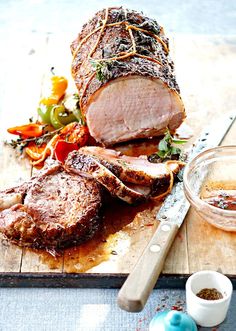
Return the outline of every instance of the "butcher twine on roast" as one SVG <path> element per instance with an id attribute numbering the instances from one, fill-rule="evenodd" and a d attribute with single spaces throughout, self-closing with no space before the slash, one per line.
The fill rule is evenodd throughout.
<path id="1" fill-rule="evenodd" d="M 168 38 L 164 35 L 163 28 L 154 20 L 147 17 L 142 14 L 132 10 L 126 10 L 122 8 L 109 8 L 100 11 L 87 23 L 83 27 L 71 46 L 73 56 L 72 67 L 72 74 L 79 92 L 81 109 L 85 115 L 90 133 L 95 140 L 107 146 L 128 140 L 162 135 L 168 127 L 172 134 L 178 128 L 185 118 L 185 112 L 174 73 L 174 65 L 169 55 L 169 47 Z"/>

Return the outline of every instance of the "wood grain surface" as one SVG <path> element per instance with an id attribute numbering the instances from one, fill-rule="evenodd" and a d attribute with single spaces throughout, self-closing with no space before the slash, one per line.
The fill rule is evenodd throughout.
<path id="1" fill-rule="evenodd" d="M 30 275 L 37 273 L 41 276 L 50 273 L 58 273 L 64 280 L 65 274 L 77 274 L 89 278 L 93 273 L 97 277 L 125 274 L 130 272 L 142 252 L 148 243 L 158 225 L 155 215 L 159 208 L 159 204 L 148 204 L 134 208 L 119 203 L 114 205 L 116 211 L 115 216 L 110 215 L 108 210 L 104 220 L 105 228 L 94 239 L 79 247 L 68 249 L 59 256 L 54 257 L 49 253 L 23 249 L 11 244 L 4 237 L 0 241 L 0 278 L 9 273 L 27 275 L 26 285 L 30 285 Z M 189 146 L 194 141 L 205 125 L 211 123 L 219 116 L 235 109 L 236 99 L 235 87 L 236 79 L 232 69 L 234 65 L 236 48 L 236 37 L 219 38 L 215 36 L 192 36 L 176 35 L 170 46 L 176 67 L 177 79 L 180 86 L 188 117 L 186 122 L 191 128 L 194 134 L 190 141 Z M 65 33 L 59 38 L 52 35 L 45 37 L 27 35 L 27 42 L 17 41 L 15 46 L 18 50 L 18 60 L 21 65 L 17 67 L 9 65 L 14 61 L 14 54 L 9 54 L 8 63 L 9 71 L 1 94 L 0 131 L 2 140 L 11 139 L 10 135 L 6 134 L 6 128 L 26 123 L 29 117 L 36 116 L 36 111 L 41 92 L 47 78 L 50 74 L 50 68 L 54 65 L 56 73 L 70 77 L 70 69 L 71 57 L 69 47 L 70 41 L 75 37 Z M 190 209 L 185 221 L 178 234 L 166 260 L 163 271 L 163 275 L 187 275 L 199 270 L 206 269 L 219 270 L 232 277 L 236 277 L 236 233 L 229 233 L 219 230 L 199 219 L 195 212 Z M 30 177 L 32 172 L 31 164 L 2 143 L 0 151 L 1 174 L 0 179 L 0 189 L 16 185 Z M 236 122 L 222 144 L 236 144 Z M 75 89 L 72 81 L 70 89 Z M 65 281 L 63 286 L 70 286 Z"/>

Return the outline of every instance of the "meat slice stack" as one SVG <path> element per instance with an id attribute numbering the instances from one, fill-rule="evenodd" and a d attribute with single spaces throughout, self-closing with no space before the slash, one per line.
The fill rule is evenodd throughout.
<path id="1" fill-rule="evenodd" d="M 174 65 L 169 56 L 169 44 L 161 26 L 154 20 L 149 18 L 138 12 L 121 8 L 108 8 L 98 12 L 89 22 L 85 24 L 71 46 L 73 56 L 72 67 L 72 74 L 79 92 L 81 108 L 85 115 L 90 133 L 96 141 L 107 146 L 128 140 L 162 135 L 168 127 L 172 134 L 185 119 L 185 113 L 174 72 Z"/>
<path id="2" fill-rule="evenodd" d="M 37 248 L 61 248 L 78 244 L 93 236 L 101 223 L 99 218 L 104 188 L 113 196 L 131 204 L 144 201 L 151 197 L 155 197 L 167 193 L 173 181 L 173 174 L 177 174 L 181 167 L 177 161 L 169 164 L 152 164 L 144 157 L 131 157 L 125 156 L 118 152 L 98 147 L 85 147 L 77 151 L 71 152 L 63 166 L 57 162 L 47 165 L 35 176 L 20 186 L 0 192 L 0 231 L 8 238 L 21 246 L 29 246 Z"/>
<path id="3" fill-rule="evenodd" d="M 71 152 L 65 164 L 65 168 L 68 172 L 92 178 L 94 179 L 106 188 L 112 195 L 117 197 L 126 202 L 131 204 L 145 200 L 145 196 L 137 191 L 131 189 L 127 186 L 106 167 L 102 165 L 102 163 L 92 156 L 81 153 Z"/>
<path id="4" fill-rule="evenodd" d="M 66 171 L 80 175 L 92 177 L 108 190 L 112 195 L 126 202 L 131 204 L 146 200 L 151 197 L 159 196 L 167 192 L 174 174 L 178 173 L 182 166 L 178 161 L 174 162 L 167 166 L 165 163 L 150 163 L 145 156 L 139 157 L 131 157 L 123 155 L 119 152 L 114 151 L 114 150 L 90 146 L 92 147 L 84 147 L 70 153 L 64 165 Z"/>

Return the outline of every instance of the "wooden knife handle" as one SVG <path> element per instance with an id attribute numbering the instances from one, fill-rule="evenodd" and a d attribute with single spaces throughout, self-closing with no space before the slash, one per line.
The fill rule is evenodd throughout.
<path id="1" fill-rule="evenodd" d="M 173 241 L 179 229 L 177 225 L 172 222 L 163 221 L 159 224 L 158 228 L 134 268 L 129 275 L 119 292 L 117 301 L 120 308 L 129 312 L 138 312 L 143 309 L 150 294 L 162 270 L 165 259 Z"/>

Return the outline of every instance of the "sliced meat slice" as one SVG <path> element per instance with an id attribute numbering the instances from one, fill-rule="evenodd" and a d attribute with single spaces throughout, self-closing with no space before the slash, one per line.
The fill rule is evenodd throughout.
<path id="1" fill-rule="evenodd" d="M 21 246 L 56 248 L 75 245 L 91 238 L 98 228 L 100 223 L 99 218 L 99 212 L 102 200 L 101 187 L 95 180 L 67 173 L 58 165 L 43 170 L 28 182 L 23 184 L 22 189 L 23 193 L 19 193 L 21 187 L 4 191 L 0 193 L 2 201 L 2 207 L 7 209 L 0 211 L 0 231 L 8 238 Z"/>
<path id="2" fill-rule="evenodd" d="M 144 200 L 148 197 L 143 194 L 128 187 L 115 175 L 107 168 L 100 163 L 94 156 L 81 153 L 74 151 L 69 154 L 64 166 L 66 171 L 81 175 L 89 176 L 95 179 L 102 185 L 110 192 L 112 196 L 115 196 L 124 201 L 131 204 L 139 202 Z"/>
<path id="3" fill-rule="evenodd" d="M 136 184 L 140 186 L 147 186 L 150 188 L 151 194 L 162 192 L 164 188 L 168 185 L 170 178 L 170 170 L 175 174 L 179 172 L 182 167 L 180 163 L 176 161 L 172 161 L 167 165 L 164 163 L 153 163 L 149 162 L 146 156 L 137 157 L 133 157 L 124 155 L 120 152 L 111 149 L 107 149 L 100 147 L 89 146 L 80 148 L 78 152 L 82 154 L 93 155 L 101 164 L 107 168 L 119 178 L 123 181 L 129 183 Z"/>

